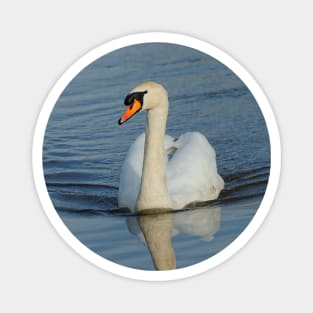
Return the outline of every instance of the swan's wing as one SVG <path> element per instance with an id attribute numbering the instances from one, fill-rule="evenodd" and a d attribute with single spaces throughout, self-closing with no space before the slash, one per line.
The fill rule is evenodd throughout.
<path id="1" fill-rule="evenodd" d="M 215 151 L 202 134 L 195 132 L 183 134 L 178 140 L 174 140 L 171 136 L 166 135 L 164 145 L 166 153 L 175 152 L 168 162 L 167 169 L 167 182 L 170 195 L 174 203 L 174 208 L 181 208 L 190 203 L 196 201 L 204 201 L 216 199 L 224 186 L 223 180 L 217 172 Z M 135 141 L 131 146 L 122 167 L 121 171 L 118 198 L 119 207 L 126 207 L 134 210 L 141 182 L 144 148 L 145 135 L 143 132 Z"/>
<path id="2" fill-rule="evenodd" d="M 192 202 L 199 201 L 204 201 L 216 199 L 224 186 L 224 181 L 219 175 L 217 171 L 215 151 L 204 136 L 196 131 L 183 134 L 178 140 L 172 142 L 176 150 L 171 159 L 169 160 L 167 168 L 167 180 L 169 192 L 174 204 L 174 208 L 180 208 Z"/>
<path id="3" fill-rule="evenodd" d="M 121 169 L 119 188 L 118 195 L 118 203 L 119 207 L 126 207 L 132 210 L 134 210 L 136 202 L 140 187 L 144 154 L 145 133 L 141 133 L 130 147 L 124 162 Z M 174 145 L 174 139 L 170 136 L 166 135 L 164 145 L 165 151 L 169 151 Z"/>
<path id="4" fill-rule="evenodd" d="M 144 144 L 144 134 L 141 134 L 130 147 L 121 169 L 119 186 L 118 197 L 118 203 L 119 207 L 125 207 L 129 208 L 133 210 L 134 209 L 140 185 L 141 179 L 141 172 L 143 160 Z"/>

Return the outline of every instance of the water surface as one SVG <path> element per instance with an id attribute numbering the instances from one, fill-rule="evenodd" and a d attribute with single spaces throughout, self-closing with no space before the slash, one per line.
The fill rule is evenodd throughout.
<path id="1" fill-rule="evenodd" d="M 117 197 L 120 169 L 130 145 L 145 129 L 145 113 L 140 113 L 122 126 L 118 126 L 117 122 L 124 109 L 123 101 L 128 92 L 142 81 L 152 80 L 161 83 L 168 90 L 170 102 L 167 133 L 175 138 L 187 131 L 198 131 L 204 134 L 216 150 L 219 173 L 225 181 L 225 188 L 218 200 L 201 207 L 165 214 L 171 217 L 154 216 L 154 220 L 162 220 L 159 224 L 171 233 L 178 268 L 194 264 L 206 259 L 221 251 L 243 231 L 257 211 L 266 189 L 270 167 L 270 148 L 266 124 L 254 97 L 240 79 L 224 65 L 212 58 L 193 49 L 171 44 L 153 43 L 132 46 L 118 50 L 99 59 L 83 70 L 66 88 L 60 97 L 50 117 L 45 134 L 43 164 L 47 188 L 55 208 L 63 221 L 73 234 L 90 249 L 105 258 L 119 264 L 138 269 L 154 270 L 155 268 L 138 223 L 139 217 L 126 211 L 118 211 Z M 144 223 L 149 223 L 152 218 L 147 218 Z"/>

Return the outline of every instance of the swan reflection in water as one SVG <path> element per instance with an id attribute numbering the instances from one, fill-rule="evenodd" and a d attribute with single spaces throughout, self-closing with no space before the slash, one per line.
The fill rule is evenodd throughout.
<path id="1" fill-rule="evenodd" d="M 142 213 L 137 216 L 128 217 L 127 222 L 129 231 L 147 246 L 156 270 L 171 270 L 176 269 L 176 257 L 172 238 L 180 233 L 198 237 L 202 240 L 209 242 L 214 238 L 214 234 L 219 230 L 221 221 L 221 211 L 220 207 L 201 207 L 201 208 L 176 211 L 170 211 L 162 209 L 150 210 L 146 213 Z"/>

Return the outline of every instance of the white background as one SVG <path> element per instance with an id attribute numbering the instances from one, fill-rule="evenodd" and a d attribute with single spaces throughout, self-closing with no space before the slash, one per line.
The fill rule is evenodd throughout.
<path id="1" fill-rule="evenodd" d="M 174 310 L 183 312 L 198 311 L 227 312 L 231 311 L 258 312 L 281 310 L 311 312 L 313 307 L 310 297 L 312 293 L 312 205 L 310 201 L 312 168 L 312 72 L 313 68 L 312 13 L 309 1 L 299 1 L 291 6 L 285 2 L 220 1 L 216 4 L 195 0 L 185 5 L 178 1 L 104 1 L 88 1 L 84 6 L 75 1 L 40 2 L 36 1 L 13 1 L 0 5 L 1 62 L 0 67 L 1 89 L 1 187 L 2 205 L 0 222 L 1 258 L 0 268 L 1 312 L 61 312 L 146 311 L 153 312 Z M 279 125 L 282 144 L 282 168 L 280 185 L 270 213 L 261 228 L 245 247 L 228 261 L 206 273 L 184 280 L 159 283 L 136 281 L 119 277 L 99 269 L 76 254 L 59 236 L 49 222 L 39 202 L 32 179 L 31 156 L 32 138 L 37 117 L 46 96 L 67 67 L 88 51 L 109 40 L 132 33 L 144 31 L 167 31 L 185 34 L 207 41 L 229 53 L 253 75 L 268 96 Z"/>

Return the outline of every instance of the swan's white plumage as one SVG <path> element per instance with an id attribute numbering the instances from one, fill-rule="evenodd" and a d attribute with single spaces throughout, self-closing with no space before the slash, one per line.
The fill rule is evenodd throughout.
<path id="1" fill-rule="evenodd" d="M 141 134 L 131 146 L 121 170 L 118 198 L 119 207 L 126 207 L 132 210 L 163 209 L 180 209 L 191 203 L 216 199 L 224 186 L 223 180 L 219 175 L 217 171 L 215 151 L 204 136 L 197 132 L 189 132 L 174 140 L 171 136 L 165 135 L 168 110 L 168 94 L 162 85 L 154 82 L 146 82 L 137 86 L 126 98 L 127 108 L 119 122 L 123 123 L 139 110 L 147 110 L 146 134 Z M 174 150 L 173 156 L 168 160 L 168 154 Z"/>
<path id="2" fill-rule="evenodd" d="M 189 132 L 182 135 L 175 143 L 177 149 L 167 166 L 167 179 L 168 189 L 175 208 L 176 209 L 182 208 L 192 202 L 213 200 L 217 198 L 224 186 L 224 182 L 217 172 L 215 152 L 213 148 L 202 134 L 197 132 Z"/>
<path id="3" fill-rule="evenodd" d="M 167 155 L 174 150 L 173 154 L 167 164 L 167 174 L 166 172 L 168 190 L 173 203 L 173 209 L 180 209 L 193 202 L 198 202 L 216 199 L 224 186 L 224 182 L 217 172 L 215 152 L 207 140 L 201 133 L 195 132 L 189 132 L 180 136 L 177 141 L 172 137 L 168 135 L 165 136 L 164 148 Z M 135 141 L 129 149 L 121 170 L 118 198 L 119 207 L 126 207 L 135 210 L 135 206 L 140 187 L 144 154 L 145 135 L 143 132 Z"/>

